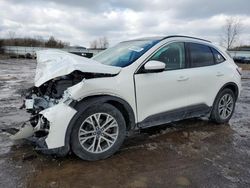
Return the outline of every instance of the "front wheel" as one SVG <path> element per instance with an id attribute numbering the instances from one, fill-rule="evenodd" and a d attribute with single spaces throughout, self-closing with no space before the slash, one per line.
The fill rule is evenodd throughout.
<path id="1" fill-rule="evenodd" d="M 115 153 L 119 149 L 123 142 L 125 138 L 126 132 L 126 126 L 124 118 L 122 114 L 118 109 L 113 106 L 109 104 L 102 104 L 100 105 L 96 105 L 91 107 L 85 111 L 81 113 L 72 131 L 71 138 L 71 144 L 73 152 L 79 157 L 85 160 L 93 161 L 103 159 L 108 157 Z"/>
<path id="2" fill-rule="evenodd" d="M 225 89 L 219 93 L 215 100 L 212 111 L 211 112 L 210 119 L 215 122 L 218 123 L 226 123 L 229 121 L 233 114 L 235 106 L 236 100 L 236 99 L 235 95 L 231 89 Z"/>

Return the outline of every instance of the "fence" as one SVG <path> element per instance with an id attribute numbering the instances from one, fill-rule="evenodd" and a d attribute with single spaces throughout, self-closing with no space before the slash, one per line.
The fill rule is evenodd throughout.
<path id="1" fill-rule="evenodd" d="M 38 47 L 34 47 L 16 46 L 3 46 L 4 53 L 8 54 L 12 57 L 16 57 L 16 58 L 20 57 L 25 58 L 36 58 L 36 51 L 43 50 L 54 49 L 58 49 L 56 48 L 52 48 Z M 66 48 L 61 48 L 57 50 L 62 50 L 67 52 L 90 58 L 104 49 L 87 49 L 83 47 L 68 47 Z"/>

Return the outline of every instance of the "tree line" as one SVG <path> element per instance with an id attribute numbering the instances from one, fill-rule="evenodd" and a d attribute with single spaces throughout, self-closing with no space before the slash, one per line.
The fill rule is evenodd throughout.
<path id="1" fill-rule="evenodd" d="M 104 36 L 105 37 L 99 37 L 99 38 L 94 40 L 90 42 L 90 48 L 95 49 L 105 49 L 109 47 L 109 43 L 108 38 Z"/>
<path id="2" fill-rule="evenodd" d="M 57 48 L 62 48 L 66 47 L 70 45 L 70 43 L 59 40 L 52 36 L 50 38 L 46 40 L 41 37 L 34 38 L 28 37 L 21 38 L 15 37 L 11 37 L 4 39 L 0 39 L 0 47 L 3 46 L 23 46 L 36 47 L 40 47 Z"/>
<path id="3" fill-rule="evenodd" d="M 19 37 L 15 37 L 15 33 L 11 32 L 9 32 L 9 37 L 7 38 L 1 39 L 0 37 L 0 49 L 2 45 L 3 46 L 20 46 L 39 47 L 58 48 L 63 48 L 68 46 L 71 44 L 68 42 L 66 42 L 59 40 L 52 36 L 47 40 L 45 40 L 41 37 L 25 37 L 21 38 Z M 95 49 L 105 49 L 109 47 L 109 40 L 104 36 L 105 37 L 100 37 L 90 42 L 90 48 Z"/>

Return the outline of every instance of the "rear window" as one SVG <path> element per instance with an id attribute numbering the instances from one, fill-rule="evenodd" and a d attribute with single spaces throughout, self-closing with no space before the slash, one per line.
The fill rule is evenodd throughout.
<path id="1" fill-rule="evenodd" d="M 209 47 L 205 45 L 193 43 L 189 43 L 190 59 L 191 63 L 191 67 L 200 67 L 212 65 L 214 64 L 214 59 L 213 54 L 210 48 L 211 47 Z"/>

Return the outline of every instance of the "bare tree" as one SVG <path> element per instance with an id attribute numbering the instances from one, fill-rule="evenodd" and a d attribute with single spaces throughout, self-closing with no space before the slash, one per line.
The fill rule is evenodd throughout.
<path id="1" fill-rule="evenodd" d="M 55 39 L 52 35 L 48 40 L 48 41 L 45 42 L 45 46 L 51 48 L 62 48 L 66 46 L 69 46 L 70 44 L 71 43 L 64 42 L 60 40 Z"/>
<path id="2" fill-rule="evenodd" d="M 16 45 L 15 44 L 16 33 L 13 31 L 9 31 L 8 33 L 10 41 L 11 46 L 12 45 Z"/>
<path id="3" fill-rule="evenodd" d="M 98 48 L 97 44 L 98 44 L 97 40 L 94 40 L 90 42 L 90 48 L 96 49 L 97 48 Z"/>
<path id="4" fill-rule="evenodd" d="M 109 42 L 107 38 L 108 37 L 103 36 L 105 37 L 101 37 L 97 39 L 90 42 L 90 48 L 96 49 L 98 48 L 105 49 L 109 47 Z"/>
<path id="5" fill-rule="evenodd" d="M 232 48 L 239 38 L 240 33 L 242 28 L 241 20 L 239 18 L 235 17 L 231 17 L 227 19 L 225 25 L 223 27 L 223 31 L 222 42 L 225 46 L 228 49 Z"/>
<path id="6" fill-rule="evenodd" d="M 52 36 L 50 36 L 50 37 L 46 43 L 45 44 L 46 47 L 50 47 L 51 48 L 56 46 L 57 44 L 57 43 L 56 39 Z"/>
<path id="7" fill-rule="evenodd" d="M 109 43 L 108 38 L 104 36 L 102 39 L 103 43 L 103 48 L 105 48 L 105 49 L 109 47 Z"/>
<path id="8" fill-rule="evenodd" d="M 9 31 L 8 34 L 10 39 L 14 39 L 16 37 L 16 33 L 13 31 Z"/>
<path id="9" fill-rule="evenodd" d="M 39 46 L 44 47 L 45 47 L 45 41 L 43 37 L 39 35 L 38 35 L 34 36 L 34 38 L 35 40 L 40 42 Z"/>

